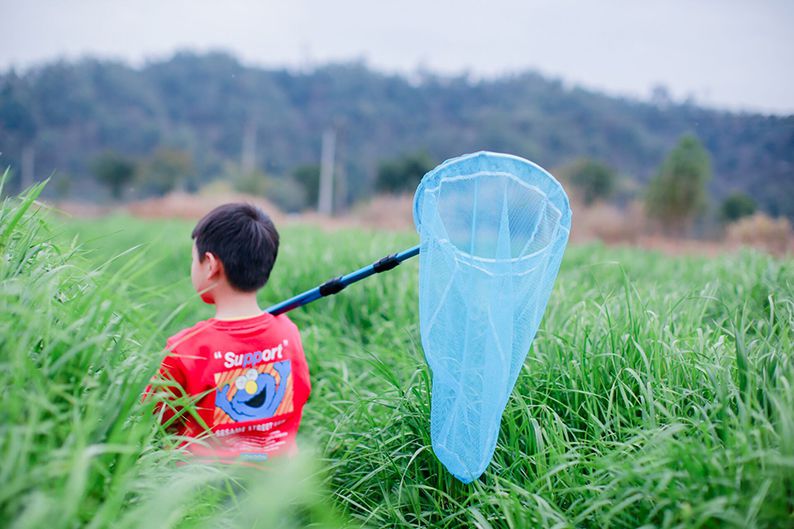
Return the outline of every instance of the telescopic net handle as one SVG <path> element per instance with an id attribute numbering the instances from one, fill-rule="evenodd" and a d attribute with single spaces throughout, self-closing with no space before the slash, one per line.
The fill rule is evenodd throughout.
<path id="1" fill-rule="evenodd" d="M 333 278 L 314 288 L 267 308 L 267 312 L 273 315 L 282 314 L 327 296 L 333 295 L 341 291 L 349 285 L 375 274 L 387 271 L 396 267 L 402 262 L 419 254 L 419 245 L 400 252 L 388 255 L 371 264 L 346 275 Z"/>

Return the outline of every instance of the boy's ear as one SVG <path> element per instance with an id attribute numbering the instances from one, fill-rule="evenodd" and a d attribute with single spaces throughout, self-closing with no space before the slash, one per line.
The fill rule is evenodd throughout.
<path id="1" fill-rule="evenodd" d="M 209 274 L 208 279 L 216 279 L 220 277 L 223 273 L 223 264 L 215 255 L 210 252 L 205 252 L 205 258 L 208 262 L 209 268 Z"/>

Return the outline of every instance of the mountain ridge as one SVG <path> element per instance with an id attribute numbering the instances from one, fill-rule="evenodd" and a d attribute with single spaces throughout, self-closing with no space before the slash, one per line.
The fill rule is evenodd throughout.
<path id="1" fill-rule="evenodd" d="M 351 202 L 371 194 L 379 161 L 422 149 L 439 161 L 466 152 L 485 149 L 519 154 L 552 169 L 583 155 L 602 160 L 641 185 L 648 181 L 681 135 L 694 132 L 710 152 L 715 175 L 710 185 L 716 200 L 735 190 L 751 194 L 767 212 L 794 217 L 794 117 L 703 108 L 689 102 L 674 102 L 662 105 L 604 94 L 531 72 L 474 80 L 465 76 L 426 75 L 414 80 L 398 74 L 378 72 L 360 63 L 333 63 L 302 71 L 247 66 L 225 53 L 181 53 L 134 68 L 121 62 L 91 59 L 53 62 L 17 73 L 11 69 L 0 76 L 0 164 L 20 167 L 26 147 L 34 149 L 37 174 L 61 171 L 75 176 L 77 193 L 91 195 L 98 191 L 87 170 L 91 159 L 107 148 L 135 157 L 146 156 L 162 145 L 190 152 L 193 158 L 199 183 L 220 175 L 229 162 L 239 160 L 246 130 L 254 129 L 258 167 L 273 175 L 287 174 L 297 166 L 319 162 L 321 132 L 331 127 L 337 131 L 337 161 L 348 180 L 347 200 Z"/>

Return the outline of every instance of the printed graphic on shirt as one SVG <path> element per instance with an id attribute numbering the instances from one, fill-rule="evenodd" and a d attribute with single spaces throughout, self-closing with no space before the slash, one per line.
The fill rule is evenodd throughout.
<path id="1" fill-rule="evenodd" d="M 281 361 L 249 368 L 241 368 L 215 374 L 216 390 L 214 421 L 215 426 L 226 424 L 248 421 L 266 419 L 293 411 L 293 380 L 290 360 Z"/>

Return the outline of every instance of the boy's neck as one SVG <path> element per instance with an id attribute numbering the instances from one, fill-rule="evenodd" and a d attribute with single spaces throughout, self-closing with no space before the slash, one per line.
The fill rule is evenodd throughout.
<path id="1" fill-rule="evenodd" d="M 220 289 L 215 292 L 214 299 L 216 311 L 215 318 L 223 320 L 240 319 L 258 316 L 264 313 L 259 306 L 257 301 L 256 292 L 241 292 L 230 289 Z"/>

